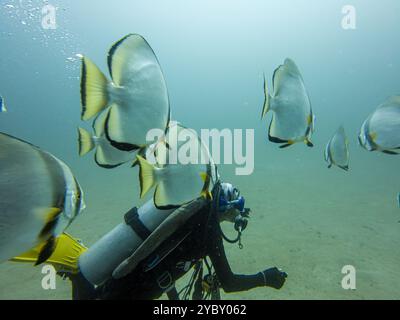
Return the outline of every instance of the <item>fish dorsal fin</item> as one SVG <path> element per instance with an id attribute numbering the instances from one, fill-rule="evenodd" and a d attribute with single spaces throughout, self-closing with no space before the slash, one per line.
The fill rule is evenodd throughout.
<path id="1" fill-rule="evenodd" d="M 151 47 L 143 37 L 137 34 L 129 34 L 116 42 L 110 49 L 108 55 L 108 66 L 110 74 L 115 85 L 119 86 L 123 86 L 124 78 L 127 72 L 133 72 L 126 67 L 131 65 L 151 61 L 155 63 L 158 63 L 157 59 Z M 137 65 L 135 68 L 144 67 Z"/>
<path id="2" fill-rule="evenodd" d="M 286 71 L 287 72 L 301 77 L 301 74 L 297 66 L 293 60 L 289 58 L 286 58 L 284 64 Z"/>
<path id="3" fill-rule="evenodd" d="M 297 77 L 302 80 L 302 77 L 299 70 L 297 66 L 292 59 L 288 58 L 286 58 L 283 65 L 281 65 L 274 71 L 273 80 L 273 85 L 274 97 L 278 97 L 282 86 L 285 83 L 283 83 L 288 77 L 292 76 Z"/>
<path id="4" fill-rule="evenodd" d="M 273 96 L 276 97 L 279 95 L 279 90 L 281 86 L 281 82 L 283 78 L 284 69 L 284 65 L 280 65 L 279 67 L 275 69 L 273 76 L 272 83 L 273 81 Z"/>
<path id="5" fill-rule="evenodd" d="M 394 105 L 392 104 L 397 104 L 400 109 L 400 97 L 398 94 L 397 96 L 393 96 L 389 97 L 383 105 L 384 106 L 389 105 L 387 104 Z"/>

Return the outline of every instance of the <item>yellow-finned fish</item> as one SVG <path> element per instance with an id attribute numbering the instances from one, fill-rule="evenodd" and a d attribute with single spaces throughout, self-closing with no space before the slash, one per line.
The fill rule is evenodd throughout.
<path id="1" fill-rule="evenodd" d="M 138 155 L 140 188 L 142 198 L 151 188 L 156 187 L 154 194 L 154 203 L 157 208 L 165 209 L 178 207 L 201 196 L 210 200 L 212 188 L 218 179 L 217 168 L 209 152 L 208 148 L 204 145 L 195 131 L 178 124 L 170 125 L 166 138 L 166 143 L 159 144 L 155 151 L 155 164 Z"/>
<path id="2" fill-rule="evenodd" d="M 92 126 L 94 134 L 89 133 L 88 131 L 82 128 L 78 128 L 79 155 L 83 156 L 95 148 L 95 154 L 94 158 L 97 165 L 108 169 L 117 167 L 136 158 L 136 152 L 120 150 L 112 146 L 108 140 L 106 139 L 104 126 L 108 115 L 109 110 L 107 109 L 99 114 L 93 122 Z"/>
<path id="3" fill-rule="evenodd" d="M 48 153 L 29 143 L 4 133 L 0 133 L 0 262 L 6 261 L 29 250 L 38 245 L 43 244 L 37 262 L 39 264 L 47 260 L 51 255 L 55 247 L 55 238 L 67 228 L 76 217 L 85 207 L 81 187 L 68 166 L 60 160 Z"/>
<path id="4" fill-rule="evenodd" d="M 155 53 L 143 37 L 137 34 L 129 34 L 114 44 L 108 52 L 108 66 L 112 81 L 108 80 L 95 64 L 86 56 L 82 57 L 81 90 L 82 119 L 87 120 L 93 117 L 106 108 L 110 108 L 106 121 L 105 128 L 106 137 L 114 147 L 124 151 L 132 151 L 145 148 L 149 144 L 146 140 L 146 135 L 150 129 L 160 129 L 166 131 L 170 118 L 170 108 L 167 88 L 163 74 Z"/>
<path id="5" fill-rule="evenodd" d="M 325 159 L 328 164 L 328 168 L 330 168 L 334 165 L 346 171 L 350 170 L 349 169 L 349 142 L 347 137 L 343 126 L 340 126 L 333 136 L 327 144 L 325 151 Z"/>
<path id="6" fill-rule="evenodd" d="M 315 117 L 312 110 L 311 104 L 301 73 L 293 60 L 287 58 L 282 65 L 277 68 L 274 72 L 273 79 L 273 95 L 269 94 L 267 83 L 264 75 L 264 87 L 265 99 L 262 114 L 263 118 L 267 112 L 272 111 L 273 115 L 269 127 L 268 137 L 271 142 L 283 144 L 279 148 L 284 148 L 292 145 L 298 142 L 304 142 L 307 146 L 312 147 L 311 136 L 314 131 Z"/>
<path id="7" fill-rule="evenodd" d="M 378 151 L 392 155 L 396 155 L 400 153 L 400 96 L 392 96 L 383 103 L 366 119 L 362 125 L 358 139 L 360 145 L 368 151 Z"/>

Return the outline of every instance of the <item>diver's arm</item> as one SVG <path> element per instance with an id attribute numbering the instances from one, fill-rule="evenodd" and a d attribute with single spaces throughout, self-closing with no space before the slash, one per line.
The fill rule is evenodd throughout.
<path id="1" fill-rule="evenodd" d="M 226 256 L 223 244 L 221 237 L 214 237 L 215 240 L 210 249 L 209 256 L 215 269 L 219 281 L 222 287 L 225 292 L 236 292 L 249 290 L 258 287 L 268 286 L 279 290 L 283 285 L 287 276 L 287 274 L 274 267 L 252 275 L 246 275 L 234 274 L 232 271 Z"/>

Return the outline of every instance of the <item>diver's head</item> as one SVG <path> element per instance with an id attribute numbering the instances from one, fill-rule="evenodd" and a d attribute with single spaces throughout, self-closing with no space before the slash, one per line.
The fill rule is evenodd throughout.
<path id="1" fill-rule="evenodd" d="M 249 216 L 250 209 L 244 208 L 245 202 L 244 197 L 240 195 L 240 191 L 229 183 L 221 183 L 220 188 L 219 199 L 216 200 L 219 201 L 218 206 L 220 221 L 226 221 L 231 222 L 235 224 L 235 228 L 239 228 L 244 229 L 247 225 L 247 219 Z"/>

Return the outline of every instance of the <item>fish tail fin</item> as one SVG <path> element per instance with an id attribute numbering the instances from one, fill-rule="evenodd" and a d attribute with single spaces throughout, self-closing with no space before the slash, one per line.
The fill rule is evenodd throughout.
<path id="1" fill-rule="evenodd" d="M 206 172 L 201 172 L 200 175 L 201 178 L 204 183 L 204 187 L 200 194 L 200 196 L 206 199 L 207 200 L 212 200 L 213 198 L 211 193 L 208 189 L 209 185 L 210 177 Z"/>
<path id="2" fill-rule="evenodd" d="M 265 115 L 270 109 L 271 100 L 271 96 L 270 96 L 266 79 L 264 73 L 264 92 L 265 98 L 262 113 L 261 117 L 262 119 Z"/>
<path id="3" fill-rule="evenodd" d="M 155 167 L 151 164 L 145 159 L 142 156 L 138 155 L 136 156 L 139 166 L 139 172 L 140 192 L 140 196 L 142 199 L 144 195 L 153 187 L 157 184 L 155 174 Z"/>
<path id="4" fill-rule="evenodd" d="M 79 156 L 83 156 L 93 150 L 95 146 L 95 143 L 93 138 L 91 134 L 86 130 L 82 128 L 78 127 L 78 140 L 79 152 Z"/>
<path id="5" fill-rule="evenodd" d="M 81 82 L 81 103 L 82 107 L 81 116 L 82 120 L 88 120 L 106 108 L 109 103 L 108 98 L 108 80 L 98 67 L 89 59 L 86 57 L 82 57 Z"/>
<path id="6" fill-rule="evenodd" d="M 42 248 L 34 265 L 36 266 L 41 264 L 43 263 L 50 258 L 54 251 L 55 251 L 56 245 L 55 237 L 53 236 L 51 236 L 47 241 Z"/>

